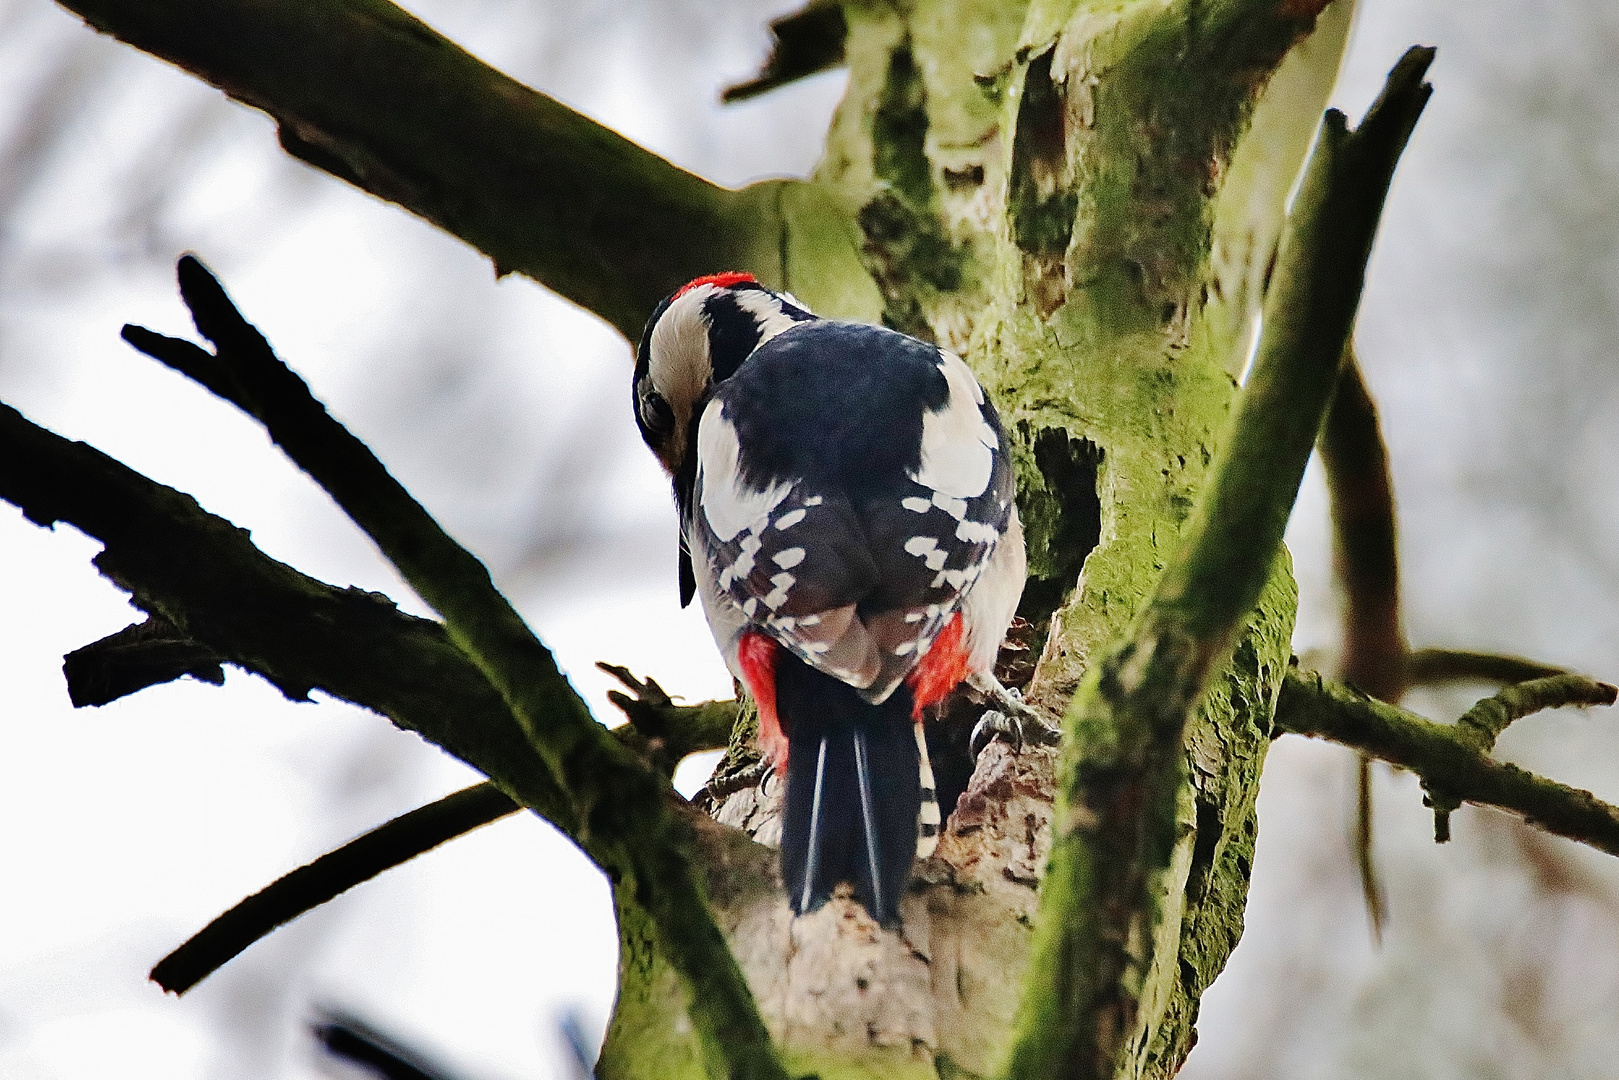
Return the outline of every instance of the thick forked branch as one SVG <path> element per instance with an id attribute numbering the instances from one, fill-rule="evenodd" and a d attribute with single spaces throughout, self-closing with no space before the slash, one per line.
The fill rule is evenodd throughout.
<path id="1" fill-rule="evenodd" d="M 733 1076 L 771 1078 L 785 1076 L 737 963 L 710 912 L 691 855 L 691 838 L 684 822 L 668 812 L 665 783 L 592 718 L 543 646 L 493 584 L 486 568 L 441 528 L 358 439 L 328 413 L 299 377 L 279 361 L 262 335 L 238 313 L 219 284 L 198 261 L 188 256 L 179 265 L 181 291 L 199 331 L 216 345 L 217 356 L 189 343 L 130 326 L 124 336 L 142 350 L 192 378 L 257 419 L 294 462 L 304 469 L 373 540 L 421 597 L 443 617 L 450 637 L 499 692 L 558 786 L 565 792 L 591 841 L 592 852 L 620 888 L 628 886 L 657 929 L 662 947 L 691 991 L 693 1025 L 710 1068 Z"/>
<path id="2" fill-rule="evenodd" d="M 1052 851 L 1041 890 L 1040 910 L 1008 1073 L 1015 1078 L 1108 1077 L 1122 1041 L 1133 1030 L 1137 1005 L 1132 943 L 1147 935 L 1154 881 L 1167 867 L 1172 848 L 1183 729 L 1213 665 L 1221 659 L 1264 585 L 1330 399 L 1359 298 L 1380 211 L 1397 160 L 1432 89 L 1422 81 L 1433 50 L 1413 49 L 1402 59 L 1359 129 L 1350 133 L 1341 114 L 1329 111 L 1283 236 L 1253 371 L 1178 554 L 1128 637 L 1093 666 L 1070 707 L 1065 758 L 1059 781 Z"/>
<path id="3" fill-rule="evenodd" d="M 760 266 L 750 246 L 770 211 L 757 198 L 717 187 L 488 66 L 386 0 L 64 0 L 64 5 L 101 31 L 170 62 L 275 118 L 283 147 L 302 160 L 419 215 L 489 255 L 499 272 L 522 272 L 609 321 L 633 342 L 656 302 L 690 277 L 734 266 L 774 277 L 775 266 Z M 758 250 L 775 251 L 774 236 Z"/>
<path id="4" fill-rule="evenodd" d="M 1560 784 L 1490 758 L 1477 736 L 1460 725 L 1442 725 L 1322 679 L 1314 673 L 1294 670 L 1285 677 L 1277 704 L 1276 723 L 1281 730 L 1333 740 L 1418 774 L 1431 796 L 1438 792 L 1452 807 L 1462 801 L 1508 810 L 1545 831 L 1571 838 L 1613 855 L 1619 855 L 1619 808 L 1603 803 L 1588 792 Z M 1569 695 L 1570 686 L 1562 685 L 1559 704 L 1612 704 L 1615 688 L 1581 678 L 1580 693 Z M 1529 696 L 1545 701 L 1545 696 L 1531 692 Z"/>

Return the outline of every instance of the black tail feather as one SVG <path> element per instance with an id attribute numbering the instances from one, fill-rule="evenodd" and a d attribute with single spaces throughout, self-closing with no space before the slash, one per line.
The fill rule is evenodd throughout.
<path id="1" fill-rule="evenodd" d="M 846 882 L 854 888 L 855 896 L 881 924 L 895 925 L 914 857 L 920 804 L 919 760 L 908 692 L 903 688 L 879 707 L 866 703 L 851 687 L 783 655 L 777 665 L 777 708 L 789 740 L 789 759 L 781 851 L 783 874 L 794 912 L 801 914 L 816 910 L 831 897 L 836 886 Z"/>

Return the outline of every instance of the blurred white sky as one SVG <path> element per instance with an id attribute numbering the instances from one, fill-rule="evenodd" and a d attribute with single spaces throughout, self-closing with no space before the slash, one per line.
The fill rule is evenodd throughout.
<path id="1" fill-rule="evenodd" d="M 501 281 L 463 244 L 280 155 L 269 121 L 157 62 L 97 37 L 45 0 L 0 0 L 0 397 L 62 434 L 87 440 L 248 528 L 263 549 L 327 581 L 376 588 L 414 604 L 362 536 L 238 414 L 118 342 L 123 321 L 188 332 L 171 273 L 180 251 L 198 252 L 282 353 L 452 530 L 486 558 L 602 718 L 613 719 L 594 660 L 622 662 L 695 699 L 729 691 L 699 616 L 676 613 L 672 517 L 663 480 L 637 439 L 624 401 L 629 348 L 595 320 L 518 278 Z M 59 657 L 135 617 L 88 563 L 96 547 L 68 529 L 46 534 L 0 506 L 0 868 L 0 1078 L 302 1079 L 320 1075 L 301 1024 L 319 1003 L 349 1007 L 477 1080 L 566 1076 L 556 1022 L 570 1010 L 599 1032 L 610 1004 L 615 946 L 604 886 L 567 844 L 535 819 L 508 819 L 390 874 L 279 932 L 179 1002 L 143 981 L 149 964 L 235 900 L 362 830 L 472 780 L 469 772 L 378 718 L 332 702 L 295 706 L 239 672 L 222 689 L 182 682 L 82 713 L 68 708 Z M 1619 322 L 1615 269 L 1619 13 L 1603 2 L 1365 0 L 1339 101 L 1357 117 L 1405 45 L 1437 43 L 1436 96 L 1401 167 L 1369 285 L 1360 341 L 1395 456 L 1410 627 L 1416 643 L 1505 648 L 1617 675 L 1612 344 Z M 1380 777 L 1379 843 L 1395 920 L 1381 951 L 1370 947 L 1348 849 L 1351 765 L 1342 751 L 1284 738 L 1267 770 L 1248 936 L 1209 998 L 1188 1077 L 1607 1076 L 1618 1052 L 1619 913 L 1612 862 L 1463 810 L 1453 845 L 1436 849 L 1414 783 Z M 410 7 L 486 60 L 721 183 L 807 172 L 843 84 L 836 73 L 724 110 L 717 89 L 752 72 L 780 2 L 430 0 Z M 1619 738 L 1602 714 L 1539 717 L 1509 731 L 1502 749 L 1524 763 L 1619 799 Z M 1330 645 L 1333 621 L 1320 483 L 1312 476 L 1290 536 L 1305 596 L 1298 647 Z M 1416 702 L 1442 716 L 1466 705 L 1451 696 Z"/>

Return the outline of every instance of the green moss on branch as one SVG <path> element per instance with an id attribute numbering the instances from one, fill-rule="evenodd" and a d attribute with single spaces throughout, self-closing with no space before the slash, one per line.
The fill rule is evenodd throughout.
<path id="1" fill-rule="evenodd" d="M 1441 725 L 1322 678 L 1313 672 L 1295 670 L 1288 673 L 1278 699 L 1276 720 L 1279 730 L 1335 741 L 1418 774 L 1428 791 L 1442 793 L 1445 799 L 1495 807 L 1515 814 L 1542 830 L 1573 839 L 1610 854 L 1619 855 L 1619 808 L 1596 799 L 1592 794 L 1491 759 L 1477 737 L 1458 725 Z M 1614 701 L 1614 688 L 1584 680 L 1590 692 L 1581 703 L 1608 704 Z"/>
<path id="2" fill-rule="evenodd" d="M 1514 721 L 1543 710 L 1572 706 L 1611 705 L 1615 699 L 1615 687 L 1578 674 L 1566 673 L 1536 679 L 1509 686 L 1493 696 L 1480 701 L 1459 718 L 1456 727 L 1458 735 L 1474 744 L 1481 753 L 1489 753 L 1502 732 Z"/>
<path id="3" fill-rule="evenodd" d="M 1110 1076 L 1123 1039 L 1135 1029 L 1144 961 L 1138 938 L 1158 921 L 1154 910 L 1175 848 L 1183 732 L 1214 665 L 1223 659 L 1268 579 L 1304 468 L 1325 415 L 1357 306 L 1379 214 L 1396 161 L 1431 90 L 1422 80 L 1433 51 L 1412 49 L 1391 74 L 1388 87 L 1353 134 L 1339 113 L 1329 112 L 1283 236 L 1252 375 L 1176 556 L 1131 632 L 1092 667 L 1070 707 L 1051 854 L 1042 885 L 1040 912 L 1008 1075 L 1019 1078 Z"/>

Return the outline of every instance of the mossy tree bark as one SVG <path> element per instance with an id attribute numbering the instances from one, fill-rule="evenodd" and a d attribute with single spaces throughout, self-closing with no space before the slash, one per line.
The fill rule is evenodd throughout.
<path id="1" fill-rule="evenodd" d="M 996 398 L 1015 443 L 1031 570 L 1023 613 L 1036 625 L 1041 659 L 1029 691 L 1034 703 L 1061 714 L 1104 648 L 1125 634 L 1176 548 L 1236 396 L 1293 182 L 1315 131 L 1347 37 L 1353 0 L 910 0 L 847 0 L 840 28 L 850 81 L 814 176 L 727 192 L 678 170 L 490 70 L 382 0 L 63 1 L 98 27 L 191 70 L 277 118 L 288 151 L 422 215 L 488 252 L 499 270 L 529 273 L 631 334 L 658 297 L 690 276 L 732 267 L 751 270 L 826 314 L 882 322 L 960 351 Z M 790 1068 L 826 1077 L 991 1075 L 1004 1066 L 1036 918 L 1036 884 L 1051 840 L 1055 755 L 990 749 L 907 904 L 904 934 L 881 932 L 839 903 L 794 924 L 776 881 L 773 855 L 735 828 L 693 821 L 709 901 Z M 1172 853 L 1130 922 L 1128 970 L 1108 1061 L 1073 1066 L 1077 1075 L 1172 1076 L 1190 1048 L 1199 998 L 1240 936 L 1255 831 L 1254 800 L 1289 648 L 1296 595 L 1283 557 L 1184 735 L 1184 767 L 1175 786 Z M 690 1022 L 692 972 L 679 970 L 631 880 L 615 890 L 621 938 L 620 996 L 597 1072 L 604 1077 L 696 1077 L 716 1067 Z M 1076 717 L 1067 725 L 1066 769 L 1107 750 L 1114 733 Z M 757 834 L 770 817 L 751 792 L 728 812 Z"/>

